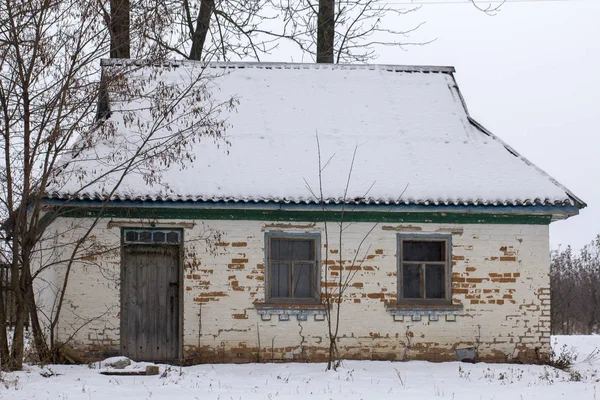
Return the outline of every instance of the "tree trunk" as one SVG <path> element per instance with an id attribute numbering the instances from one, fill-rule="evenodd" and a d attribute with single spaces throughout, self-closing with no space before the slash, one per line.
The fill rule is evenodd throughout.
<path id="1" fill-rule="evenodd" d="M 26 277 L 28 281 L 28 286 L 26 296 L 26 301 L 29 312 L 35 347 L 40 361 L 42 363 L 48 363 L 50 360 L 50 351 L 48 345 L 44 336 L 42 327 L 39 320 L 33 287 L 33 282 L 31 282 L 31 275 L 28 267 L 26 269 Z"/>
<path id="2" fill-rule="evenodd" d="M 21 370 L 23 361 L 24 349 L 24 327 L 27 315 L 26 314 L 27 309 L 24 301 L 23 288 L 25 283 L 21 274 L 21 270 L 18 261 L 20 253 L 20 248 L 17 239 L 13 238 L 11 274 L 11 285 L 15 299 L 15 322 L 13 334 L 13 338 L 9 358 L 7 362 L 7 370 Z M 15 236 L 19 231 L 15 228 Z"/>
<path id="3" fill-rule="evenodd" d="M 10 356 L 8 345 L 7 334 L 7 322 L 8 318 L 6 304 L 6 300 L 8 291 L 6 279 L 5 281 L 3 274 L 0 280 L 0 369 L 5 370 L 8 365 L 8 363 Z"/>
<path id="4" fill-rule="evenodd" d="M 334 47 L 335 25 L 335 0 L 319 0 L 318 20 L 317 39 L 317 63 L 334 63 Z"/>
<path id="5" fill-rule="evenodd" d="M 109 27 L 111 39 L 110 56 L 112 58 L 130 58 L 130 0 L 110 0 L 110 23 Z"/>
<path id="6" fill-rule="evenodd" d="M 200 61 L 201 59 L 205 42 L 210 26 L 210 22 L 214 9 L 214 0 L 201 0 L 201 3 L 195 30 L 192 35 L 192 44 L 189 57 L 190 60 L 196 60 Z"/>
<path id="7" fill-rule="evenodd" d="M 26 317 L 26 310 L 24 306 L 24 303 L 17 301 L 17 306 L 15 323 L 11 351 L 8 363 L 7 370 L 22 370 L 24 351 L 24 328 Z"/>

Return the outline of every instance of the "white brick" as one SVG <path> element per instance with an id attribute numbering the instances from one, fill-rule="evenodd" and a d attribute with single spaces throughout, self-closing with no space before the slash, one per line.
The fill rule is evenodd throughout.
<path id="1" fill-rule="evenodd" d="M 548 291 L 538 294 L 537 288 L 549 288 L 548 226 L 533 225 L 390 224 L 386 223 L 381 226 L 409 225 L 422 228 L 422 232 L 436 232 L 440 229 L 463 229 L 463 233 L 452 235 L 455 256 L 462 256 L 465 260 L 456 260 L 452 271 L 460 276 L 454 283 L 456 293 L 452 296 L 466 306 L 452 323 L 452 317 L 429 318 L 393 317 L 380 298 L 368 296 L 383 294 L 386 301 L 393 302 L 396 291 L 396 232 L 379 227 L 365 240 L 360 253 L 370 250 L 363 266 L 374 267 L 373 271 L 359 270 L 352 283 L 363 283 L 362 287 L 348 287 L 342 307 L 340 333 L 354 338 L 352 343 L 345 341 L 351 348 L 372 348 L 371 352 L 395 352 L 401 358 L 408 328 L 412 334 L 411 345 L 420 343 L 449 349 L 458 344 L 479 340 L 491 350 L 512 355 L 519 343 L 534 343 L 538 340 L 524 336 L 547 337 Z M 257 347 L 257 323 L 263 348 L 270 347 L 274 337 L 276 347 L 300 347 L 299 322 L 305 346 L 312 349 L 327 346 L 327 323 L 309 315 L 306 321 L 300 321 L 294 316 L 287 321 L 259 315 L 252 304 L 264 302 L 264 270 L 257 266 L 264 264 L 264 233 L 270 231 L 322 233 L 321 242 L 325 241 L 323 223 L 309 228 L 307 223 L 289 223 L 289 228 L 274 227 L 274 222 L 254 221 L 195 221 L 194 227 L 185 229 L 185 237 L 189 239 L 202 236 L 209 229 L 221 232 L 221 241 L 230 245 L 216 247 L 213 253 L 207 252 L 207 245 L 202 241 L 186 242 L 182 285 L 183 305 L 183 343 L 187 350 L 200 344 L 236 348 L 243 344 L 249 348 Z M 76 262 L 73 267 L 58 332 L 58 340 L 64 340 L 83 324 L 81 317 L 98 318 L 75 333 L 73 344 L 82 347 L 111 343 L 118 349 L 120 320 L 119 281 L 120 271 L 119 228 L 108 229 L 106 223 L 100 222 L 93 232 L 94 239 L 116 249 L 90 264 Z M 342 253 L 344 260 L 352 260 L 355 249 L 371 227 L 372 223 L 354 223 L 345 230 Z M 50 231 L 65 231 L 78 220 L 64 218 L 53 222 Z M 329 223 L 330 244 L 327 250 L 339 250 L 336 224 Z M 228 294 L 202 304 L 193 300 L 214 291 Z M 64 264 L 53 270 L 52 282 L 57 287 L 64 275 Z M 459 278 L 482 279 L 472 288 L 465 288 Z M 229 269 L 234 259 L 247 259 L 242 269 Z M 536 323 L 543 316 L 539 331 L 527 333 L 527 328 L 538 329 Z M 233 314 L 246 314 L 248 319 L 234 319 Z M 159 224 L 189 222 L 159 220 Z M 72 230 L 73 236 L 84 231 L 82 227 Z M 501 261 L 502 257 L 516 257 L 516 261 Z M 501 343 L 496 341 L 499 336 L 511 339 Z M 46 292 L 46 302 L 51 305 L 51 296 Z M 329 259 L 337 260 L 338 254 L 330 254 Z M 244 242 L 246 246 L 232 246 Z M 375 254 L 380 248 L 384 254 Z M 200 332 L 199 314 L 202 318 Z"/>

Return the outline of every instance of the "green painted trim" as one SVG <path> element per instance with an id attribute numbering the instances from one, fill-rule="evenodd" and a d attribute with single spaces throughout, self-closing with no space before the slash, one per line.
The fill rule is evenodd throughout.
<path id="1" fill-rule="evenodd" d="M 392 212 L 350 211 L 343 213 L 339 211 L 308 211 L 237 209 L 218 209 L 164 208 L 108 207 L 103 210 L 102 218 L 173 219 L 216 220 L 288 221 L 293 222 L 338 222 L 342 220 L 349 222 L 409 223 L 446 223 L 469 224 L 514 224 L 547 225 L 551 222 L 552 215 L 513 214 L 469 213 L 429 212 Z M 60 211 L 60 217 L 76 218 L 97 217 L 99 209 L 93 208 L 69 207 Z"/>

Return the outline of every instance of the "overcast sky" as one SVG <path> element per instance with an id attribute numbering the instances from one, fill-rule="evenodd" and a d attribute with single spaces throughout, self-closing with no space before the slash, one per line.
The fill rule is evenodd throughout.
<path id="1" fill-rule="evenodd" d="M 600 231 L 600 73 L 597 69 L 600 63 L 600 0 L 541 1 L 537 0 L 508 0 L 497 15 L 491 17 L 477 10 L 464 0 L 457 3 L 443 4 L 454 0 L 412 0 L 426 4 L 418 11 L 398 19 L 398 29 L 408 28 L 421 21 L 427 21 L 408 41 L 437 41 L 424 46 L 410 47 L 405 51 L 389 48 L 383 49 L 377 63 L 452 65 L 456 67 L 456 77 L 472 117 L 571 190 L 589 205 L 580 215 L 551 225 L 551 248 L 570 245 L 577 249 L 590 242 Z M 411 0 L 389 0 L 394 6 L 405 7 Z M 275 59 L 281 60 L 281 55 L 274 54 Z M 292 57 L 287 60 L 302 61 Z"/>

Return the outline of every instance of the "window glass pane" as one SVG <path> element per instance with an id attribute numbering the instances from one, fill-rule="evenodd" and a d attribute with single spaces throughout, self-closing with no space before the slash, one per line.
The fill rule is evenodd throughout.
<path id="1" fill-rule="evenodd" d="M 293 269 L 293 277 L 292 282 L 294 289 L 293 293 L 295 298 L 304 298 L 311 297 L 312 292 L 312 288 L 313 264 L 294 264 Z"/>
<path id="2" fill-rule="evenodd" d="M 160 243 L 165 242 L 165 233 L 160 231 L 157 231 L 153 233 L 153 240 L 154 242 L 158 242 Z"/>
<path id="3" fill-rule="evenodd" d="M 137 241 L 138 234 L 134 231 L 126 231 L 125 236 L 125 240 L 128 242 L 133 242 Z"/>
<path id="4" fill-rule="evenodd" d="M 314 260 L 314 240 L 310 239 L 271 239 L 270 248 L 271 258 L 277 260 Z"/>
<path id="5" fill-rule="evenodd" d="M 432 299 L 439 299 L 445 297 L 444 272 L 444 266 L 440 265 L 432 265 L 428 264 L 430 265 L 426 265 L 426 297 Z"/>
<path id="6" fill-rule="evenodd" d="M 445 261 L 445 241 L 410 241 L 404 240 L 402 250 L 403 261 Z"/>
<path id="7" fill-rule="evenodd" d="M 143 231 L 139 233 L 139 240 L 143 242 L 150 242 L 152 237 L 152 233 L 149 231 Z"/>
<path id="8" fill-rule="evenodd" d="M 271 297 L 290 297 L 289 288 L 289 264 L 285 263 L 271 263 L 270 270 L 270 274 L 269 278 L 270 282 Z"/>
<path id="9" fill-rule="evenodd" d="M 403 298 L 420 298 L 420 264 L 403 264 Z"/>
<path id="10" fill-rule="evenodd" d="M 177 243 L 180 241 L 179 236 L 179 232 L 173 231 L 168 233 L 167 234 L 166 236 L 168 244 L 169 243 Z"/>

